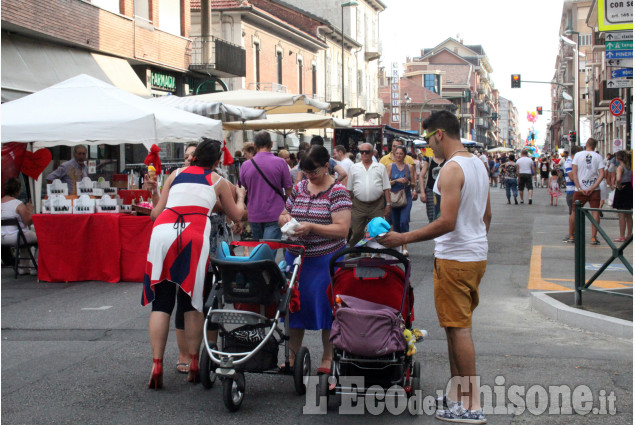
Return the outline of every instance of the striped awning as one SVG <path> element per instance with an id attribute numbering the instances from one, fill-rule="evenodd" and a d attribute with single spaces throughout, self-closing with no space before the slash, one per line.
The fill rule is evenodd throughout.
<path id="1" fill-rule="evenodd" d="M 225 104 L 221 102 L 196 100 L 191 98 L 170 95 L 153 98 L 148 101 L 152 102 L 156 102 L 200 115 L 213 118 L 220 119 L 225 122 L 230 121 L 240 121 L 260 119 L 266 118 L 266 111 L 259 109 L 233 105 Z"/>

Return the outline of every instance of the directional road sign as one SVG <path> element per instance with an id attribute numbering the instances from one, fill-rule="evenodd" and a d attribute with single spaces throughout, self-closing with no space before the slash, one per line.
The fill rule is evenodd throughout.
<path id="1" fill-rule="evenodd" d="M 631 79 L 622 79 L 620 80 L 609 80 L 607 83 L 607 87 L 610 88 L 632 88 L 633 84 L 633 80 Z"/>
<path id="2" fill-rule="evenodd" d="M 623 69 L 619 69 L 611 70 L 610 78 L 612 79 L 622 77 L 632 77 L 633 75 L 633 68 L 621 68 Z"/>
<path id="3" fill-rule="evenodd" d="M 610 32 L 606 33 L 606 37 L 605 37 L 607 41 L 614 41 L 629 40 L 633 40 L 633 32 L 629 32 L 627 31 L 625 32 Z"/>
<path id="4" fill-rule="evenodd" d="M 631 40 L 629 41 L 608 41 L 605 43 L 605 47 L 607 51 L 610 50 L 632 50 L 633 48 L 633 41 Z"/>
<path id="5" fill-rule="evenodd" d="M 628 67 L 632 68 L 633 66 L 633 59 L 610 59 L 606 62 L 609 67 Z"/>
<path id="6" fill-rule="evenodd" d="M 607 51 L 606 50 L 605 55 L 607 59 L 632 59 L 633 57 L 633 51 L 631 50 L 610 50 L 612 51 Z"/>
<path id="7" fill-rule="evenodd" d="M 610 104 L 610 111 L 613 116 L 619 116 L 623 113 L 624 109 L 624 105 L 621 99 L 617 98 L 613 98 Z"/>

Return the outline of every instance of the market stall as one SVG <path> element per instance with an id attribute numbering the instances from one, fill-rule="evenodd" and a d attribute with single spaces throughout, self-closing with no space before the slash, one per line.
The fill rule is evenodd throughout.
<path id="1" fill-rule="evenodd" d="M 247 107 L 264 109 L 269 114 L 313 113 L 330 110 L 331 104 L 319 101 L 302 94 L 295 94 L 241 89 L 224 92 L 211 93 L 186 97 L 189 99 L 211 102 L 221 102 L 228 104 Z"/>
<path id="2" fill-rule="evenodd" d="M 29 144 L 32 155 L 38 155 L 38 148 L 60 145 L 144 144 L 148 149 L 156 143 L 199 141 L 202 136 L 222 140 L 222 122 L 160 104 L 154 104 L 87 75 L 80 75 L 36 93 L 2 105 L 0 109 L 2 116 L 2 143 L 16 142 Z M 52 191 L 46 188 L 49 199 L 46 211 L 52 214 L 36 214 L 33 219 L 39 243 L 39 279 L 51 281 L 74 281 L 95 280 L 111 282 L 122 280 L 142 281 L 151 227 L 150 217 L 134 217 L 119 213 L 127 208 L 117 196 L 119 187 L 106 181 L 84 181 L 77 182 L 79 197 L 66 196 L 68 192 L 64 193 L 65 184 Z M 41 181 L 42 168 L 31 177 L 40 177 L 31 192 L 37 212 L 42 212 Z"/>

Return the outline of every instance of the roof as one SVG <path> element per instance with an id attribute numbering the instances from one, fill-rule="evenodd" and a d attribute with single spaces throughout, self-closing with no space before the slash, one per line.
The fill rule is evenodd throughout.
<path id="1" fill-rule="evenodd" d="M 433 102 L 439 104 L 448 103 L 452 103 L 439 95 L 429 90 L 413 81 L 406 78 L 400 78 L 400 99 L 403 101 L 406 92 L 409 96 L 412 104 L 422 104 L 431 99 L 439 99 L 439 102 Z M 384 103 L 390 103 L 390 86 L 380 87 L 380 97 Z"/>
<path id="2" fill-rule="evenodd" d="M 247 0 L 210 0 L 211 8 L 214 9 L 220 9 L 218 10 L 226 9 L 247 8 L 251 6 Z M 190 0 L 190 10 L 200 10 L 200 0 Z"/>

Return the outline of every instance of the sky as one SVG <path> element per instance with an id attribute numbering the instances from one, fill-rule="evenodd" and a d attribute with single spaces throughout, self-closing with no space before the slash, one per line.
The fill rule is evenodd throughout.
<path id="1" fill-rule="evenodd" d="M 521 74 L 521 80 L 542 81 L 551 81 L 555 71 L 555 64 L 559 42 L 559 28 L 564 0 L 381 0 L 388 8 L 379 14 L 379 31 L 383 49 L 381 63 L 388 68 L 392 62 L 405 63 L 406 57 L 420 56 L 421 49 L 434 47 L 448 38 L 462 38 L 465 45 L 481 45 L 488 57 L 493 70 L 491 78 L 500 95 L 512 101 L 518 111 L 521 136 L 524 141 L 532 124 L 538 132 L 537 146 L 544 143 L 547 122 L 550 118 L 550 112 L 543 112 L 534 125 L 526 120 L 527 111 L 535 111 L 537 106 L 542 106 L 544 110 L 549 110 L 551 102 L 550 85 L 523 83 L 520 89 L 511 89 L 511 74 Z"/>

